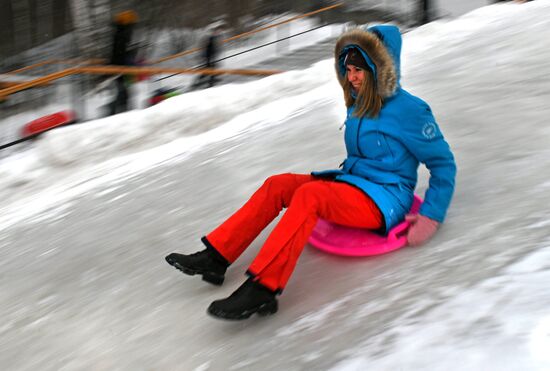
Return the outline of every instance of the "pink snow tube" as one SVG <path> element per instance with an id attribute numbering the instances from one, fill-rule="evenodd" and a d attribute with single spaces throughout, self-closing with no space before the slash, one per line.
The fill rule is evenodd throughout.
<path id="1" fill-rule="evenodd" d="M 404 221 L 390 230 L 387 236 L 381 235 L 367 229 L 347 227 L 332 223 L 320 218 L 317 224 L 309 239 L 309 243 L 320 250 L 337 255 L 348 256 L 366 256 L 384 254 L 398 249 L 407 245 L 406 232 L 409 226 L 408 222 Z M 410 213 L 414 214 L 418 213 L 423 200 L 415 194 Z"/>

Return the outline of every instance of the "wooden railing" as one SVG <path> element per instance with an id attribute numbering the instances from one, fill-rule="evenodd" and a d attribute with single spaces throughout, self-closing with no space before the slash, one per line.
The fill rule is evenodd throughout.
<path id="1" fill-rule="evenodd" d="M 87 60 L 77 59 L 54 59 L 40 62 L 35 64 L 10 71 L 5 73 L 6 75 L 22 73 L 33 69 L 47 65 L 56 64 L 63 64 L 70 65 L 79 64 L 77 65 L 83 64 L 87 64 L 91 65 L 98 64 L 104 64 L 107 60 L 97 58 L 99 59 L 91 59 Z"/>
<path id="2" fill-rule="evenodd" d="M 40 85 L 42 85 L 61 78 L 81 73 L 86 74 L 115 75 L 140 75 L 144 74 L 148 75 L 163 74 L 193 74 L 216 75 L 227 74 L 253 76 L 266 76 L 284 72 L 280 70 L 260 70 L 238 69 L 199 69 L 168 67 L 145 67 L 123 66 L 102 65 L 100 66 L 89 66 L 73 67 L 9 87 L 0 90 L 0 100 L 4 100 L 10 95 L 17 92 Z"/>

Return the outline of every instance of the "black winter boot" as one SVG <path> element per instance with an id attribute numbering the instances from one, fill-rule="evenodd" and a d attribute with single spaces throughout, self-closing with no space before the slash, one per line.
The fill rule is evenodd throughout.
<path id="1" fill-rule="evenodd" d="M 224 280 L 224 275 L 229 265 L 223 256 L 213 249 L 207 248 L 207 249 L 188 255 L 186 255 L 175 253 L 170 254 L 165 258 L 168 263 L 184 273 L 189 275 L 193 275 L 197 274 L 202 275 L 202 279 L 207 282 L 217 285 L 221 285 Z"/>
<path id="2" fill-rule="evenodd" d="M 250 278 L 228 297 L 224 299 L 215 301 L 208 307 L 208 313 L 216 317 L 224 319 L 235 320 L 248 319 L 252 314 L 257 313 L 263 316 L 276 313 L 278 309 L 278 304 L 275 293 L 266 287 L 257 282 Z"/>

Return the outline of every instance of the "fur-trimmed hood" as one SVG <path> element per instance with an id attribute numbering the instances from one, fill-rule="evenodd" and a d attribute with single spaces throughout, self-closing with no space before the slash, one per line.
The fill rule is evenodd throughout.
<path id="1" fill-rule="evenodd" d="M 399 30 L 396 26 L 388 25 L 378 25 L 365 30 L 358 28 L 342 34 L 336 42 L 334 54 L 335 58 L 335 67 L 340 85 L 344 85 L 346 68 L 344 62 L 348 50 L 353 47 L 358 48 L 369 65 L 374 67 L 373 73 L 377 83 L 377 89 L 380 95 L 384 98 L 391 97 L 396 91 L 399 86 L 400 70 L 400 57 L 402 40 Z"/>

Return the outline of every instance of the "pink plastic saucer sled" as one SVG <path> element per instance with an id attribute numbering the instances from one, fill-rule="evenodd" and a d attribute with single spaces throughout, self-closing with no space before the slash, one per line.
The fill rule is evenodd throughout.
<path id="1" fill-rule="evenodd" d="M 409 226 L 408 222 L 404 221 L 390 230 L 387 236 L 381 235 L 367 229 L 347 227 L 332 223 L 323 219 L 319 219 L 314 230 L 309 238 L 309 243 L 320 250 L 337 255 L 348 256 L 366 256 L 384 254 L 398 249 L 407 245 L 407 240 L 405 234 Z M 418 213 L 423 200 L 415 194 L 413 204 L 409 213 L 414 214 Z"/>

